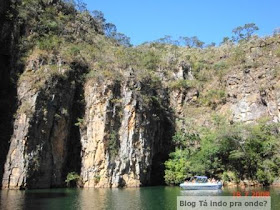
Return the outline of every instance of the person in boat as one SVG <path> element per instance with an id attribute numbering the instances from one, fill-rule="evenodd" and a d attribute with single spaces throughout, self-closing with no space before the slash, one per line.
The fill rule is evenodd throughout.
<path id="1" fill-rule="evenodd" d="M 212 183 L 217 183 L 217 182 L 214 177 L 213 179 L 212 177 L 211 182 Z"/>
<path id="2" fill-rule="evenodd" d="M 196 180 L 192 179 L 192 177 L 187 177 L 184 181 L 184 183 L 191 183 Z"/>

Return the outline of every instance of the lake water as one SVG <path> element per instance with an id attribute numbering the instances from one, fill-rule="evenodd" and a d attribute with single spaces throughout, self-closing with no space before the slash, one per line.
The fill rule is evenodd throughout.
<path id="1" fill-rule="evenodd" d="M 34 209 L 38 210 L 45 209 L 55 210 L 72 209 L 74 210 L 79 209 L 88 209 L 101 210 L 105 209 L 128 210 L 158 210 L 156 209 L 163 210 L 176 209 L 177 196 L 183 195 L 190 196 L 202 195 L 223 196 L 232 195 L 238 191 L 245 193 L 244 189 L 232 188 L 226 188 L 220 191 L 183 191 L 178 187 L 168 187 L 161 186 L 157 187 L 130 188 L 124 189 L 59 189 L 37 190 L 18 191 L 16 190 L 1 190 L 0 209 L 3 210 L 18 210 L 23 209 L 30 210 Z M 272 210 L 280 210 L 280 188 L 252 188 L 245 190 L 250 193 L 255 192 L 262 192 L 269 191 L 272 199 Z"/>

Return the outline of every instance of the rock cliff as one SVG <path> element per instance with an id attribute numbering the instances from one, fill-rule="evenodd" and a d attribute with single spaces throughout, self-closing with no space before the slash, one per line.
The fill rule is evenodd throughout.
<path id="1" fill-rule="evenodd" d="M 125 186 L 136 187 L 151 184 L 157 180 L 150 178 L 156 173 L 163 173 L 161 164 L 168 153 L 170 149 L 170 139 L 174 131 L 172 123 L 172 117 L 159 101 L 155 101 L 156 92 L 151 91 L 148 87 L 131 80 L 115 83 L 109 81 L 99 84 L 88 82 L 85 87 L 85 98 L 86 104 L 85 117 L 81 127 L 82 131 L 82 136 L 81 140 L 82 148 L 82 163 L 81 176 L 84 187 L 120 187 Z M 163 177 L 155 177 L 159 180 Z"/>
<path id="2" fill-rule="evenodd" d="M 80 172 L 80 185 L 84 187 L 135 187 L 163 183 L 164 163 L 173 147 L 171 141 L 176 129 L 185 129 L 186 124 L 179 125 L 178 121 L 187 118 L 186 111 L 193 110 L 192 117 L 197 113 L 205 115 L 196 121 L 203 125 L 207 120 L 208 110 L 203 112 L 198 105 L 200 94 L 199 88 L 192 86 L 173 88 L 169 88 L 169 80 L 163 80 L 156 83 L 150 79 L 138 80 L 132 72 L 122 79 L 90 79 L 85 82 L 76 83 L 77 76 L 73 76 L 74 69 L 67 70 L 62 67 L 58 58 L 55 70 L 45 61 L 31 59 L 21 77 L 17 90 L 19 104 L 14 124 L 14 129 L 6 161 L 2 184 L 3 188 L 15 189 L 32 188 L 46 188 L 54 186 L 63 186 L 66 174 L 71 169 L 66 165 L 71 163 L 71 158 L 74 158 L 73 148 L 80 145 L 76 151 L 80 163 L 73 161 L 75 170 Z M 233 121 L 253 122 L 262 117 L 269 116 L 272 121 L 279 121 L 279 79 L 268 70 L 277 66 L 279 62 L 277 58 L 275 63 L 267 68 L 260 66 L 256 68 L 249 67 L 241 71 L 239 66 L 224 76 L 225 80 L 221 82 L 227 93 L 225 101 L 213 107 L 217 112 L 224 113 L 229 111 Z M 191 65 L 181 62 L 174 70 L 170 81 L 177 82 L 182 80 L 195 81 Z M 79 97 L 84 103 L 84 108 L 75 105 L 75 109 L 81 109 L 79 115 L 74 114 L 73 105 L 78 98 L 74 97 L 77 87 L 81 90 Z M 72 129 L 79 128 L 79 135 L 75 137 L 77 142 L 75 145 Z M 44 77 L 38 77 L 41 73 Z"/>
<path id="3" fill-rule="evenodd" d="M 0 47 L 1 45 L 0 54 L 0 111 L 0 152 L 0 179 L 2 179 L 3 172 L 7 154 L 9 149 L 9 141 L 13 132 L 13 115 L 16 109 L 17 99 L 16 93 L 17 91 L 16 83 L 17 77 L 16 75 L 20 73 L 22 69 L 18 61 L 19 56 L 19 52 L 17 48 L 20 31 L 16 24 L 14 24 L 14 20 L 7 15 L 7 11 L 11 11 L 11 13 L 15 13 L 11 9 L 11 2 L 8 0 L 4 0 L 0 2 Z"/>
<path id="4" fill-rule="evenodd" d="M 279 80 L 276 79 L 273 73 L 275 67 L 271 66 L 264 66 L 254 69 L 255 68 L 246 69 L 242 72 L 237 73 L 229 75 L 226 81 L 226 88 L 228 96 L 227 99 L 227 104 L 222 108 L 231 110 L 233 119 L 235 121 L 241 121 L 249 123 L 254 122 L 258 119 L 262 117 L 268 117 L 275 122 L 280 122 L 280 103 Z"/>
<path id="5" fill-rule="evenodd" d="M 67 151 L 66 147 L 68 138 L 71 119 L 70 111 L 72 106 L 75 87 L 68 78 L 54 77 L 41 81 L 29 79 L 22 81 L 18 87 L 18 93 L 19 107 L 16 114 L 16 118 L 14 124 L 14 131 L 11 140 L 10 146 L 5 165 L 2 186 L 4 188 L 14 189 L 35 188 L 48 188 L 52 186 L 61 186 L 65 181 L 61 179 Z M 37 83 L 43 85 L 38 89 Z"/>
<path id="6" fill-rule="evenodd" d="M 193 126 L 209 126 L 210 115 L 219 114 L 227 116 L 231 122 L 242 121 L 248 123 L 256 123 L 259 118 L 266 117 L 271 121 L 280 122 L 280 35 L 264 38 L 255 38 L 239 43 L 225 43 L 219 47 L 210 47 L 203 49 L 181 47 L 165 43 L 149 43 L 134 47 L 123 46 L 110 37 L 105 37 L 100 23 L 86 12 L 79 12 L 65 1 L 32 1 L 35 9 L 27 12 L 28 4 L 19 4 L 18 12 L 21 19 L 18 22 L 17 15 L 12 13 L 14 22 L 7 19 L 1 5 L 0 10 L 0 42 L 4 47 L 0 49 L 0 109 L 1 155 L 0 164 L 2 183 L 2 188 L 16 189 L 35 188 L 46 188 L 65 185 L 65 180 L 68 173 L 75 172 L 80 176 L 79 185 L 83 187 L 136 187 L 148 185 L 163 184 L 164 170 L 164 162 L 174 148 L 172 137 L 176 131 L 183 131 Z M 3 8 L 9 8 L 9 1 L 3 1 Z M 31 23 L 41 20 L 35 28 Z"/>
<path id="7" fill-rule="evenodd" d="M 248 123 L 253 122 L 263 117 L 267 117 L 275 122 L 280 122 L 280 90 L 279 70 L 280 62 L 279 57 L 273 53 L 279 49 L 279 39 L 271 40 L 264 42 L 263 41 L 252 44 L 244 57 L 246 63 L 233 69 L 226 77 L 224 81 L 227 94 L 226 104 L 221 108 L 231 110 L 232 118 L 235 121 L 242 121 Z"/>

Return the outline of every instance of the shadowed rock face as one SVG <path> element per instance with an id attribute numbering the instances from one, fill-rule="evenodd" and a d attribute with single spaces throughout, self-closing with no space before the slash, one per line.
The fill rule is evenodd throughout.
<path id="1" fill-rule="evenodd" d="M 6 13 L 10 10 L 10 0 L 2 0 L 0 3 L 0 67 L 0 126 L 0 180 L 2 180 L 4 170 L 4 166 L 9 148 L 9 143 L 11 136 L 13 132 L 13 117 L 16 107 L 17 98 L 16 95 L 16 79 L 15 75 L 20 72 L 21 68 L 16 63 L 18 53 L 14 51 L 16 51 L 16 44 L 18 36 L 19 36 L 17 28 L 15 26 L 13 21 L 8 18 Z"/>
<path id="2" fill-rule="evenodd" d="M 155 97 L 156 92 L 150 92 L 140 85 L 134 82 L 113 83 L 109 81 L 102 84 L 95 84 L 87 83 L 85 90 L 86 109 L 85 113 L 85 117 L 82 128 L 82 136 L 81 140 L 82 146 L 82 161 L 81 176 L 84 187 L 135 187 L 152 184 L 153 180 L 151 179 L 152 165 L 162 164 L 163 160 L 157 162 L 153 162 L 155 157 L 164 159 L 170 149 L 170 139 L 173 133 L 172 119 L 163 108 L 154 102 L 149 100 Z M 155 179 L 161 177 L 152 177 Z"/>
<path id="3" fill-rule="evenodd" d="M 135 82 L 112 82 L 108 81 L 102 84 L 88 82 L 84 87 L 85 103 L 85 114 L 84 119 L 79 121 L 81 137 L 81 173 L 82 187 L 134 187 L 163 182 L 163 163 L 167 158 L 171 148 L 170 140 L 174 132 L 172 115 L 168 108 L 168 101 L 158 102 L 155 97 L 165 98 L 167 94 L 164 90 L 157 92 Z M 67 155 L 67 151 L 73 152 L 73 145 L 69 144 L 69 139 L 72 114 L 72 107 L 75 88 L 70 81 L 53 78 L 51 81 L 47 81 L 40 91 L 33 89 L 34 84 L 27 82 L 21 82 L 18 88 L 18 96 L 20 104 L 14 125 L 14 132 L 11 139 L 11 143 L 5 166 L 5 171 L 1 187 L 12 189 L 37 188 L 48 188 L 52 186 L 64 186 L 65 169 L 72 170 L 64 164 L 69 162 L 72 154 Z"/>
<path id="4" fill-rule="evenodd" d="M 62 178 L 62 171 L 64 164 L 67 150 L 66 150 L 70 121 L 71 120 L 69 110 L 71 110 L 74 88 L 68 80 L 54 79 L 49 81 L 45 81 L 45 88 L 38 91 L 32 87 L 32 82 L 22 82 L 18 88 L 18 96 L 20 105 L 18 109 L 14 126 L 14 132 L 11 139 L 11 143 L 5 166 L 2 184 L 3 188 L 17 189 L 26 188 L 47 188 L 53 186 L 60 186 L 64 181 Z"/>

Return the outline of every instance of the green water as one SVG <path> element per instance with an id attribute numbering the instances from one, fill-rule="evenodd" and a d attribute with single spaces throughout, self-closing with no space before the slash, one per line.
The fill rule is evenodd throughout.
<path id="1" fill-rule="evenodd" d="M 241 191 L 244 193 L 244 190 L 233 188 L 230 189 L 226 188 L 220 191 L 183 191 L 178 187 L 165 187 L 161 186 L 161 187 L 127 188 L 129 189 L 61 189 L 39 190 L 18 191 L 12 190 L 1 190 L 0 209 L 16 210 L 25 209 L 31 210 L 34 209 L 38 210 L 43 209 L 48 209 L 53 210 L 57 209 L 61 210 L 66 209 L 91 209 L 98 210 L 105 209 L 128 210 L 145 210 L 156 209 L 163 210 L 176 209 L 176 198 L 180 195 L 192 196 L 201 195 L 220 196 L 233 195 L 234 192 Z M 245 190 L 250 193 L 253 191 L 261 192 L 262 191 L 269 191 L 272 199 L 272 210 L 280 210 L 280 188 L 252 188 Z"/>

